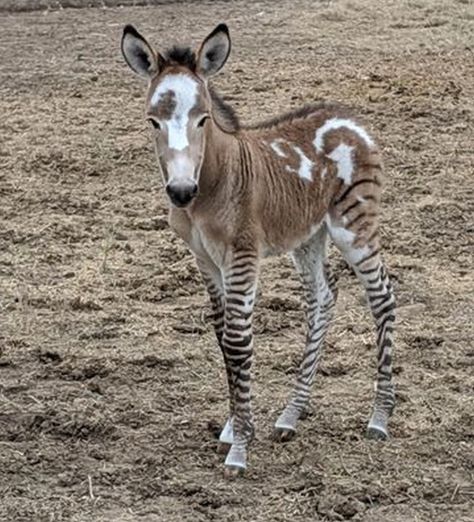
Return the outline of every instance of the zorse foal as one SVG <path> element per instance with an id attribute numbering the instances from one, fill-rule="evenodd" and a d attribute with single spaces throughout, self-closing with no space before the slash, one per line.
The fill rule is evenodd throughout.
<path id="1" fill-rule="evenodd" d="M 303 281 L 307 305 L 308 334 L 296 386 L 287 405 L 275 424 L 277 439 L 286 440 L 295 432 L 298 420 L 307 406 L 324 338 L 335 304 L 336 290 L 326 262 L 326 245 L 328 233 L 354 271 L 365 288 L 377 330 L 377 387 L 373 412 L 368 427 L 369 437 L 386 438 L 388 418 L 394 406 L 394 392 L 392 382 L 392 340 L 395 308 L 393 292 L 379 252 L 378 217 L 381 188 L 381 161 L 378 149 L 366 131 L 339 106 L 325 104 L 310 106 L 254 127 L 241 127 L 234 113 L 208 85 L 208 78 L 224 66 L 231 47 L 227 26 L 221 24 L 206 38 L 197 51 L 175 47 L 163 54 L 158 54 L 132 26 L 125 26 L 121 50 L 130 68 L 148 80 L 146 116 L 152 126 L 157 153 L 171 205 L 169 219 L 171 227 L 188 245 L 194 254 L 212 302 L 214 327 L 226 366 L 230 397 L 230 415 L 220 440 L 231 445 L 225 462 L 227 476 L 233 476 L 246 468 L 248 446 L 254 432 L 250 401 L 250 372 L 252 360 L 252 320 L 260 258 L 268 254 L 290 252 Z"/>

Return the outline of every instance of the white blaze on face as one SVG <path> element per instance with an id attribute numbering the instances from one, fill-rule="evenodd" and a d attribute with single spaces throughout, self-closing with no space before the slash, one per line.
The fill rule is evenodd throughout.
<path id="1" fill-rule="evenodd" d="M 168 146 L 173 149 L 180 151 L 184 149 L 189 145 L 188 132 L 189 113 L 196 103 L 198 88 L 197 82 L 189 76 L 185 74 L 170 74 L 160 82 L 152 96 L 151 100 L 151 104 L 156 106 L 164 95 L 170 91 L 173 93 L 175 106 L 173 113 L 170 119 L 166 121 L 168 129 Z"/>
<path id="2" fill-rule="evenodd" d="M 195 167 L 193 162 L 186 153 L 177 152 L 167 164 L 168 175 L 168 179 L 169 183 L 184 182 L 188 180 L 192 179 L 192 175 L 194 171 Z"/>

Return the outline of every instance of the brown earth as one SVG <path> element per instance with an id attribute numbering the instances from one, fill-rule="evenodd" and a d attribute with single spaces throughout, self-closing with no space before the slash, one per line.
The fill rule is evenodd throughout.
<path id="1" fill-rule="evenodd" d="M 182 2 L 153 7 L 71 9 L 15 13 L 3 11 L 0 16 L 0 479 L 0 521 L 313 521 L 324 520 L 465 522 L 474 520 L 473 234 L 474 100 L 474 8 L 469 0 L 329 1 Z M 266 260 L 256 316 L 255 412 L 258 429 L 246 478 L 229 483 L 224 480 L 215 434 L 226 415 L 223 365 L 206 321 L 206 298 L 191 255 L 166 227 L 167 206 L 142 113 L 144 87 L 124 65 L 119 50 L 121 27 L 132 21 L 157 44 L 184 38 L 197 42 L 221 20 L 231 25 L 234 54 L 216 83 L 246 121 L 254 121 L 319 98 L 338 100 L 355 107 L 367 120 L 385 151 L 386 181 L 383 210 L 383 240 L 399 303 L 396 363 L 398 406 L 391 424 L 392 437 L 386 444 L 366 440 L 363 433 L 372 402 L 375 359 L 372 325 L 358 285 L 335 251 L 331 257 L 340 277 L 338 309 L 314 392 L 313 410 L 292 442 L 280 446 L 270 440 L 272 425 L 288 394 L 305 335 L 299 285 L 287 258 Z"/>

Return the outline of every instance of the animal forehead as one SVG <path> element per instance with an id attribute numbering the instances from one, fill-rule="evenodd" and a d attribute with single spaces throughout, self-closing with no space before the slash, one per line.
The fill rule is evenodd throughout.
<path id="1" fill-rule="evenodd" d="M 169 74 L 162 78 L 155 86 L 150 99 L 150 104 L 152 109 L 162 113 L 166 116 L 166 119 L 177 118 L 187 118 L 190 111 L 201 103 L 201 87 L 198 81 L 189 75 L 184 73 L 177 73 L 173 74 Z"/>

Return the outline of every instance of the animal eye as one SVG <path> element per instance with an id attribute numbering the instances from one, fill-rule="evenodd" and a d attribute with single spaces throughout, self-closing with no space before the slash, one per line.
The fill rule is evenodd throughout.
<path id="1" fill-rule="evenodd" d="M 206 121 L 209 117 L 210 116 L 206 115 L 202 117 L 199 121 L 197 125 L 197 127 L 203 127 Z"/>
<path id="2" fill-rule="evenodd" d="M 148 120 L 152 125 L 155 129 L 160 130 L 161 128 L 160 123 L 155 120 L 150 118 Z"/>

